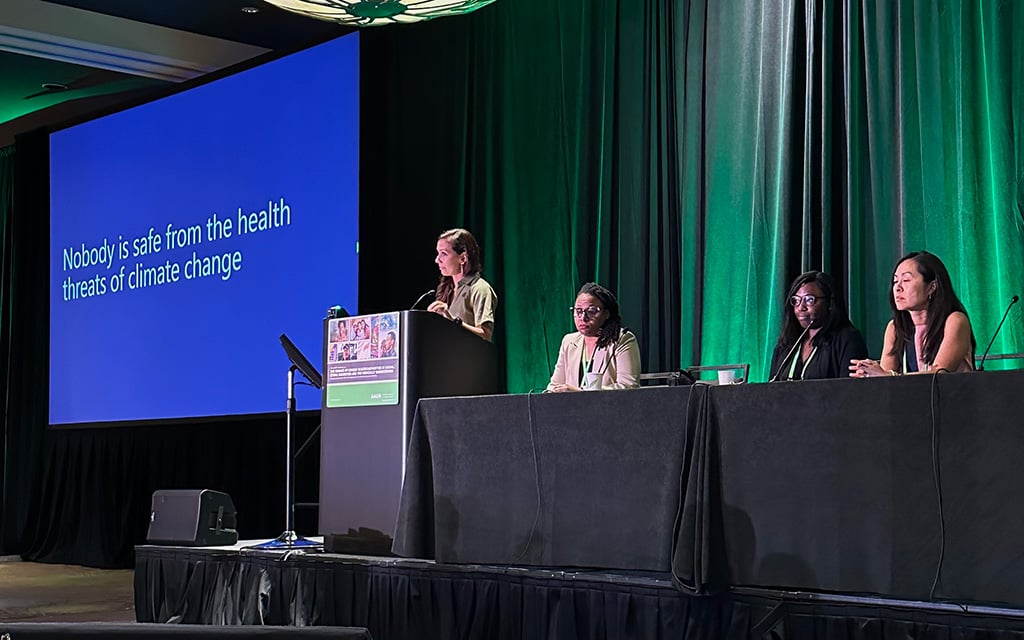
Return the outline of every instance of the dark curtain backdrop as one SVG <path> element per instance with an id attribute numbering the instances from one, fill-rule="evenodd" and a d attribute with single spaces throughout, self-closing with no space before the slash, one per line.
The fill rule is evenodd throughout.
<path id="1" fill-rule="evenodd" d="M 437 277 L 431 261 L 435 233 L 446 226 L 465 225 L 479 236 L 485 251 L 485 270 L 501 297 L 498 338 L 506 354 L 509 391 L 522 392 L 547 382 L 561 336 L 572 328 L 567 310 L 580 283 L 597 279 L 618 293 L 626 322 L 638 335 L 647 372 L 700 363 L 750 362 L 752 379 L 763 381 L 780 324 L 786 284 L 805 268 L 829 270 L 844 283 L 853 317 L 877 355 L 888 312 L 887 289 L 897 257 L 910 250 L 928 249 L 945 260 L 983 346 L 1012 294 L 1024 292 L 1024 141 L 1020 138 L 1024 101 L 1024 5 L 1002 1 L 928 2 L 743 2 L 572 0 L 557 3 L 517 0 L 497 3 L 463 19 L 364 33 L 365 74 L 364 170 L 364 274 L 380 287 L 380 272 L 391 274 L 388 293 L 363 290 L 365 305 L 375 309 L 410 301 Z M 1024 352 L 1023 305 L 1016 307 L 992 353 Z"/>
<path id="2" fill-rule="evenodd" d="M 0 155 L 0 224 L 3 254 L 0 261 L 0 353 L 3 396 L 3 513 L 0 522 L 0 553 L 18 553 L 29 559 L 104 567 L 132 567 L 133 545 L 145 542 L 151 495 L 156 490 L 210 488 L 229 492 L 237 508 L 240 535 L 247 538 L 273 538 L 285 529 L 284 456 L 284 416 L 240 422 L 213 422 L 156 427 L 67 430 L 48 430 L 48 240 L 47 139 L 43 132 L 19 137 L 14 148 L 3 149 Z M 315 501 L 320 452 L 316 447 L 297 464 L 296 493 L 298 501 Z M 315 427 L 318 416 L 301 416 L 295 430 L 300 440 Z M 295 521 L 308 533 L 316 528 L 308 513 L 298 512 Z"/>
<path id="3" fill-rule="evenodd" d="M 496 340 L 504 356 L 508 390 L 518 392 L 545 385 L 562 335 L 573 328 L 567 310 L 584 280 L 597 280 L 618 292 L 626 324 L 639 336 L 646 372 L 695 364 L 750 362 L 752 379 L 763 381 L 781 317 L 785 286 L 802 269 L 825 268 L 845 283 L 853 317 L 877 355 L 888 316 L 886 293 L 895 261 L 906 250 L 925 248 L 940 255 L 950 268 L 982 346 L 1014 293 L 1024 293 L 1024 5 L 1007 1 L 503 0 L 467 16 L 363 32 L 361 129 L 361 312 L 405 308 L 437 282 L 433 261 L 436 234 L 449 226 L 468 226 L 484 245 L 485 274 L 501 296 Z M 280 490 L 273 454 L 280 429 L 270 422 L 248 432 L 262 442 L 250 451 L 227 444 L 240 435 L 228 426 L 187 432 L 206 447 L 225 452 L 218 463 L 179 458 L 179 477 L 165 456 L 184 431 L 46 433 L 45 139 L 24 138 L 0 157 L 0 337 L 4 367 L 4 549 L 43 558 L 115 562 L 131 553 L 127 535 L 95 557 L 97 539 L 112 540 L 109 530 L 145 514 L 149 490 L 222 477 L 236 481 L 260 530 L 273 530 L 279 498 L 259 501 L 259 495 Z M 1024 352 L 1023 304 L 1015 308 L 992 352 Z M 92 528 L 104 538 L 74 537 L 81 520 L 98 517 L 92 509 L 121 509 Z M 100 474 L 94 462 L 116 450 Z M 245 486 L 239 477 L 266 478 Z"/>

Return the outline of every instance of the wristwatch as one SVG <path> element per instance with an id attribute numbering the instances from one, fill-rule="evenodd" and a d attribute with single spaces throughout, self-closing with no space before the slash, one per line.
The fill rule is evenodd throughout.
<path id="1" fill-rule="evenodd" d="M 461 318 L 457 316 L 452 317 L 452 321 L 455 325 L 460 327 L 464 324 Z"/>

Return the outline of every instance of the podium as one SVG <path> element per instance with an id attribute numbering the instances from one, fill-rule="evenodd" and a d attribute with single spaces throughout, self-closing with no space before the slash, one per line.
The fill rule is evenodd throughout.
<path id="1" fill-rule="evenodd" d="M 324 535 L 328 550 L 365 554 L 388 553 L 397 522 L 407 446 L 419 398 L 498 394 L 497 355 L 494 345 L 437 314 L 424 311 L 403 311 L 325 320 L 323 364 L 324 375 L 321 442 L 319 534 Z M 332 547 L 331 540 L 340 540 L 344 548 Z"/>

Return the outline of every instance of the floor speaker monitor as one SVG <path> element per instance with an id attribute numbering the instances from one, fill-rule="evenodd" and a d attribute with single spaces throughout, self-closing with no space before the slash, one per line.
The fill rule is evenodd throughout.
<path id="1" fill-rule="evenodd" d="M 147 537 L 148 542 L 158 544 L 172 544 L 190 546 L 210 546 L 233 545 L 238 541 L 235 506 L 227 493 L 204 489 L 200 490 L 159 490 L 153 493 L 150 521 Z"/>

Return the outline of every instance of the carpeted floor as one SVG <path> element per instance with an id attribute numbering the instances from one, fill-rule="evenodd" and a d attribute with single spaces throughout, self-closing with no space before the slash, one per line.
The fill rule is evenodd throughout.
<path id="1" fill-rule="evenodd" d="M 133 570 L 103 570 L 76 566 L 33 563 L 6 559 L 0 562 L 0 621 L 16 622 L 134 622 Z"/>

